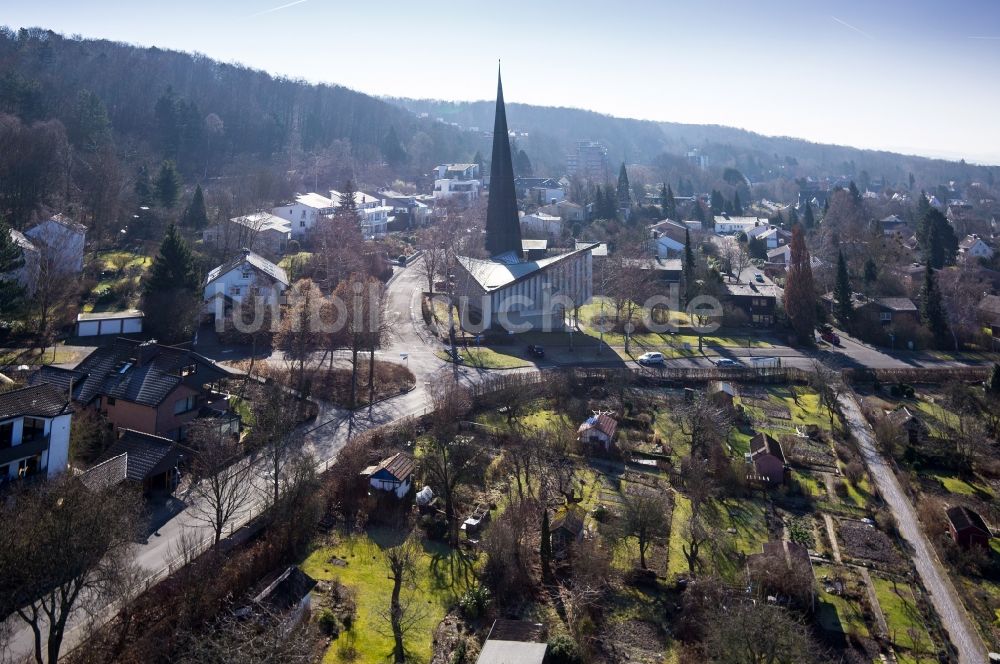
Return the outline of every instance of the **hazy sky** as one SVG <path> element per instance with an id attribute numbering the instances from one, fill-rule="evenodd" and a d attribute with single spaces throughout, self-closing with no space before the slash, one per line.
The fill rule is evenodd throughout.
<path id="1" fill-rule="evenodd" d="M 408 0 L 169 0 L 0 0 L 0 22 L 12 27 L 41 26 L 61 32 L 199 52 L 224 61 L 236 61 L 277 74 L 341 84 L 371 94 L 465 100 L 493 98 L 496 58 L 502 58 L 506 100 L 545 105 L 578 107 L 625 117 L 736 126 L 771 135 L 788 135 L 819 141 L 1000 164 L 1000 0 L 903 1 L 867 0 L 809 3 L 799 0 L 759 0 L 755 2 L 624 0 L 613 2 L 586 0 L 511 0 L 437 3 Z"/>

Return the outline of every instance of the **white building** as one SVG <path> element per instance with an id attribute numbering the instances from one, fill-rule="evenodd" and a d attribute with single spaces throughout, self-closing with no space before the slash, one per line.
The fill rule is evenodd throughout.
<path id="1" fill-rule="evenodd" d="M 28 387 L 0 393 L 0 484 L 6 481 L 41 473 L 48 477 L 53 477 L 67 469 L 72 412 L 67 395 L 50 383 L 40 383 Z"/>
<path id="2" fill-rule="evenodd" d="M 469 203 L 479 198 L 482 188 L 482 182 L 478 164 L 442 164 L 435 168 L 436 178 L 434 184 L 433 197 L 437 200 L 449 199 L 454 198 Z"/>
<path id="3" fill-rule="evenodd" d="M 24 264 L 10 275 L 2 275 L 6 277 L 11 277 L 19 283 L 27 296 L 33 295 L 37 287 L 37 280 L 39 272 L 40 253 L 37 247 L 23 234 L 11 228 L 10 235 L 16 245 L 20 247 Z"/>
<path id="4" fill-rule="evenodd" d="M 774 249 L 778 247 L 780 243 L 779 234 L 777 228 L 766 226 L 755 226 L 746 232 L 748 239 L 757 239 L 765 243 L 766 249 Z"/>
<path id="5" fill-rule="evenodd" d="M 370 488 L 380 491 L 392 492 L 400 499 L 408 494 L 412 485 L 412 479 L 416 466 L 415 458 L 405 453 L 400 452 L 383 460 L 379 464 L 365 468 L 360 474 L 368 480 Z"/>
<path id="6" fill-rule="evenodd" d="M 769 220 L 756 217 L 717 215 L 714 218 L 714 232 L 719 235 L 724 235 L 735 234 L 739 232 L 749 233 L 752 229 L 762 225 L 766 228 Z"/>
<path id="7" fill-rule="evenodd" d="M 203 239 L 206 243 L 213 244 L 225 251 L 232 251 L 240 248 L 247 247 L 255 251 L 268 253 L 274 255 L 281 255 L 286 251 L 288 243 L 292 237 L 292 223 L 290 219 L 277 216 L 267 212 L 258 212 L 251 214 L 233 218 L 224 223 L 213 225 L 203 231 Z"/>
<path id="8" fill-rule="evenodd" d="M 297 194 L 294 202 L 283 204 L 272 209 L 273 215 L 289 221 L 291 225 L 291 236 L 296 239 L 301 239 L 315 226 L 321 217 L 333 215 L 338 202 L 316 193 Z"/>
<path id="9" fill-rule="evenodd" d="M 367 239 L 382 237 L 386 234 L 390 214 L 393 209 L 392 205 L 387 205 L 385 200 L 360 192 L 355 192 L 354 200 L 360 219 L 362 234 Z M 338 202 L 342 199 L 343 195 L 335 190 L 330 190 L 330 199 Z"/>
<path id="10" fill-rule="evenodd" d="M 74 222 L 62 214 L 57 214 L 36 224 L 24 232 L 25 234 L 38 249 L 45 252 L 47 260 L 52 260 L 52 269 L 47 272 L 74 274 L 82 271 L 87 228 L 82 224 Z"/>
<path id="11" fill-rule="evenodd" d="M 563 221 L 561 217 L 547 214 L 540 212 L 523 215 L 520 219 L 522 233 L 537 235 L 543 235 L 550 238 L 557 238 L 561 236 Z"/>
<path id="12" fill-rule="evenodd" d="M 288 276 L 283 269 L 251 251 L 243 250 L 241 254 L 228 262 L 213 269 L 206 278 L 204 290 L 204 313 L 217 315 L 220 311 L 224 312 L 229 305 L 237 304 L 246 296 L 256 296 L 272 307 L 276 308 L 282 295 L 289 286 Z"/>
<path id="13" fill-rule="evenodd" d="M 978 234 L 972 234 L 967 236 L 959 243 L 959 252 L 963 257 L 970 258 L 983 258 L 987 260 L 991 259 L 994 254 L 993 250 Z"/>

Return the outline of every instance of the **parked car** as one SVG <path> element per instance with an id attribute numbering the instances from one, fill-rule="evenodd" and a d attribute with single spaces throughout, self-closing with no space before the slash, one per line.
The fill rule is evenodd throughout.
<path id="1" fill-rule="evenodd" d="M 734 367 L 741 366 L 739 362 L 733 359 L 727 358 L 721 358 L 715 362 L 717 367 Z"/>
<path id="2" fill-rule="evenodd" d="M 400 255 L 397 259 L 397 264 L 402 267 L 406 267 L 407 265 L 407 257 L 404 255 Z"/>
<path id="3" fill-rule="evenodd" d="M 658 352 L 648 352 L 641 355 L 637 360 L 638 364 L 645 366 L 658 365 L 662 365 L 665 361 L 663 354 Z"/>
<path id="4" fill-rule="evenodd" d="M 538 358 L 544 358 L 545 354 L 543 346 L 537 345 L 532 345 L 527 346 L 527 353 L 531 356 Z"/>
<path id="5" fill-rule="evenodd" d="M 754 277 L 755 281 L 760 283 L 764 283 L 764 278 L 762 274 L 760 273 L 755 273 Z"/>
<path id="6" fill-rule="evenodd" d="M 841 342 L 839 335 L 829 330 L 821 332 L 821 338 L 826 342 L 832 344 L 830 345 L 839 346 Z"/>

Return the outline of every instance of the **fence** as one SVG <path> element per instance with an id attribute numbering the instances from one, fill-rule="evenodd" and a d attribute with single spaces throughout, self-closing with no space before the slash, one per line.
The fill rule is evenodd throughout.
<path id="1" fill-rule="evenodd" d="M 848 368 L 843 371 L 843 376 L 846 381 L 854 383 L 872 382 L 876 380 L 885 383 L 942 383 L 954 380 L 963 381 L 983 381 L 987 379 L 991 368 L 986 366 L 963 366 L 961 367 L 915 367 L 874 369 L 870 368 Z"/>

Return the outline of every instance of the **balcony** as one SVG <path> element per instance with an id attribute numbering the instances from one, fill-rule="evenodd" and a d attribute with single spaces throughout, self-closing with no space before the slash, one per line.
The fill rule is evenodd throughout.
<path id="1" fill-rule="evenodd" d="M 19 445 L 16 445 L 0 449 L 0 466 L 6 465 L 19 460 L 37 455 L 47 450 L 49 446 L 49 436 L 44 436 L 33 440 L 29 442 L 23 442 Z"/>

